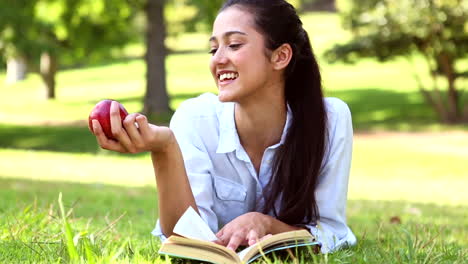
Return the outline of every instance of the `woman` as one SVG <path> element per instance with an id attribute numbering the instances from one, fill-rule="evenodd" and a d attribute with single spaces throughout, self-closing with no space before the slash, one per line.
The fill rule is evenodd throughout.
<path id="1" fill-rule="evenodd" d="M 311 49 L 309 38 L 293 7 L 284 0 L 228 0 L 221 9 L 214 24 L 210 40 L 211 54 L 210 69 L 219 90 L 218 96 L 207 94 L 188 100 L 182 104 L 172 118 L 170 128 L 149 124 L 145 116 L 137 113 L 128 115 L 121 126 L 117 103 L 111 106 L 112 131 L 118 141 L 109 140 L 104 135 L 98 121 L 93 121 L 94 130 L 100 147 L 111 150 L 134 153 L 150 150 L 157 182 L 160 218 L 153 233 L 163 239 L 171 234 L 176 222 L 189 206 L 193 207 L 217 234 L 218 242 L 234 250 L 240 245 L 250 245 L 267 235 L 304 228 L 309 230 L 322 243 L 322 253 L 356 243 L 356 238 L 346 224 L 345 212 L 348 181 L 352 147 L 352 127 L 349 108 L 339 99 L 323 98 L 319 68 Z"/>

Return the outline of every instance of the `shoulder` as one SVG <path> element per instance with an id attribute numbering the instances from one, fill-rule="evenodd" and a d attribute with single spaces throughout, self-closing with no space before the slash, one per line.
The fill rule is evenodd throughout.
<path id="1" fill-rule="evenodd" d="M 192 123 L 197 121 L 201 119 L 216 119 L 216 113 L 220 103 L 216 95 L 209 93 L 204 93 L 197 97 L 186 100 L 182 102 L 175 112 L 171 119 L 170 127 L 171 127 L 180 123 Z"/>
<path id="2" fill-rule="evenodd" d="M 332 97 L 326 97 L 325 100 L 325 107 L 326 107 L 329 129 L 333 129 L 337 126 L 346 126 L 350 125 L 352 121 L 351 112 L 348 106 L 345 102 L 340 99 Z"/>
<path id="3" fill-rule="evenodd" d="M 180 104 L 175 114 L 181 115 L 187 115 L 193 118 L 196 117 L 200 117 L 216 115 L 216 109 L 220 103 L 217 96 L 211 93 L 204 93 L 197 97 L 186 100 Z"/>
<path id="4" fill-rule="evenodd" d="M 325 99 L 325 106 L 327 111 L 327 115 L 328 131 L 332 139 L 336 137 L 343 137 L 347 138 L 352 137 L 353 132 L 352 123 L 352 119 L 351 112 L 347 104 L 343 101 L 337 98 L 330 97 Z"/>
<path id="5" fill-rule="evenodd" d="M 350 110 L 348 106 L 345 102 L 340 99 L 332 97 L 328 97 L 326 98 L 325 99 L 325 106 L 328 113 L 332 115 L 345 116 L 351 116 L 351 114 Z"/>
<path id="6" fill-rule="evenodd" d="M 218 120 L 216 114 L 216 108 L 219 101 L 216 95 L 206 93 L 194 98 L 188 99 L 181 103 L 174 114 L 171 119 L 170 126 L 182 153 L 186 168 L 189 170 L 193 170 L 208 163 L 200 162 L 206 159 L 208 154 L 212 152 L 213 146 L 217 141 Z"/>
<path id="7" fill-rule="evenodd" d="M 174 133 L 180 145 L 189 144 L 195 144 L 202 145 L 201 141 L 214 142 L 218 133 L 219 135 L 219 123 L 218 112 L 223 106 L 216 95 L 210 93 L 206 93 L 197 97 L 186 100 L 180 105 L 174 114 L 171 119 L 170 126 L 171 129 Z"/>
<path id="8" fill-rule="evenodd" d="M 327 134 L 325 154 L 323 162 L 324 167 L 323 168 L 324 172 L 330 172 L 329 166 L 334 166 L 335 162 L 338 162 L 343 165 L 349 164 L 351 159 L 353 136 L 353 129 L 351 113 L 347 104 L 343 101 L 337 98 L 326 98 L 325 103 L 327 111 Z"/>

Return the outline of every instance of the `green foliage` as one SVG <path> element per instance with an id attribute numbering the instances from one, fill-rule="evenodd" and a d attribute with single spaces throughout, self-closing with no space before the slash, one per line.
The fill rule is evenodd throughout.
<path id="1" fill-rule="evenodd" d="M 27 51 L 31 49 L 35 49 L 35 45 L 30 42 L 24 41 L 24 38 L 36 38 L 38 32 L 31 29 L 30 25 L 32 25 L 34 21 L 34 14 L 35 12 L 34 7 L 38 0 L 19 0 L 17 1 L 4 1 L 0 2 L 0 53 L 7 57 L 21 55 L 18 53 L 25 53 L 21 51 Z"/>
<path id="2" fill-rule="evenodd" d="M 124 0 L 19 0 L 17 1 L 4 1 L 0 2 L 0 31 L 0 51 L 5 57 L 20 55 L 27 57 L 32 64 L 37 60 L 39 54 L 46 51 L 60 57 L 62 62 L 68 64 L 94 60 L 111 52 L 113 47 L 121 47 L 136 37 L 128 24 L 132 23 L 136 10 Z"/>
<path id="3" fill-rule="evenodd" d="M 218 12 L 224 1 L 225 0 L 172 0 L 175 9 L 178 13 L 180 21 L 180 25 L 183 25 L 184 31 L 191 32 L 200 31 L 209 32 L 217 15 Z M 183 13 L 184 10 L 189 12 Z M 180 19 L 181 16 L 184 19 Z"/>
<path id="4" fill-rule="evenodd" d="M 411 61 L 414 54 L 421 54 L 425 59 L 428 72 L 432 77 L 431 89 L 421 81 L 419 76 L 415 75 L 420 90 L 426 100 L 437 113 L 441 121 L 449 123 L 468 122 L 468 104 L 463 108 L 465 101 L 455 81 L 468 76 L 468 68 L 461 68 L 459 62 L 468 58 L 468 2 L 460 0 L 404 0 L 400 1 L 380 0 L 367 0 L 352 3 L 349 10 L 344 12 L 344 26 L 353 32 L 353 39 L 345 44 L 337 44 L 325 54 L 328 60 L 332 62 L 340 60 L 349 63 L 365 57 L 371 57 L 376 58 L 380 61 L 387 61 L 398 56 L 404 56 Z M 441 88 L 437 81 L 438 76 L 442 76 L 446 82 L 446 95 L 440 92 Z"/>
<path id="5" fill-rule="evenodd" d="M 352 5 L 350 10 L 344 11 L 343 21 L 345 27 L 354 33 L 354 39 L 346 45 L 336 45 L 327 55 L 330 60 L 340 60 L 351 62 L 363 57 L 375 57 L 382 62 L 400 55 L 408 55 L 415 51 L 420 51 L 426 54 L 434 54 L 447 53 L 453 58 L 460 58 L 468 55 L 468 2 L 459 0 L 404 0 L 400 1 L 378 0 L 364 0 Z"/>

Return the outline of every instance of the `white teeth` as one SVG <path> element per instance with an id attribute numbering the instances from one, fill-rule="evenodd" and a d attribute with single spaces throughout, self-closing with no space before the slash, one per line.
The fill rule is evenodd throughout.
<path id="1" fill-rule="evenodd" d="M 222 81 L 226 80 L 227 79 L 235 79 L 239 76 L 238 75 L 237 73 L 223 73 L 225 74 L 221 74 L 219 77 L 219 80 Z"/>

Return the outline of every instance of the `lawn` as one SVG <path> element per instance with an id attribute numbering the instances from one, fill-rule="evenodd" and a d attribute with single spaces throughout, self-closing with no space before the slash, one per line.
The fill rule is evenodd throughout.
<path id="1" fill-rule="evenodd" d="M 88 132 L 85 120 L 92 106 L 102 98 L 115 98 L 122 102 L 130 112 L 139 111 L 144 90 L 144 65 L 142 60 L 134 57 L 142 54 L 140 45 L 132 45 L 125 53 L 129 57 L 90 67 L 63 70 L 58 76 L 58 100 L 44 101 L 39 76 L 31 74 L 26 81 L 9 87 L 3 86 L 5 73 L 0 73 L 0 263 L 68 263 L 75 247 L 80 262 L 97 263 L 165 263 L 165 259 L 157 254 L 159 242 L 149 234 L 157 218 L 157 201 L 155 181 L 150 160 L 147 154 L 121 155 L 98 149 L 93 136 Z M 321 59 L 326 95 L 339 97 L 347 102 L 352 110 L 355 132 L 353 161 L 349 188 L 348 221 L 359 241 L 356 247 L 328 255 L 308 256 L 306 260 L 296 259 L 287 260 L 308 263 L 464 263 L 468 256 L 468 196 L 467 192 L 468 126 L 449 127 L 439 125 L 431 111 L 422 101 L 412 77 L 413 68 L 402 59 L 386 64 L 365 60 L 355 65 L 328 64 Z M 204 34 L 188 34 L 167 40 L 171 50 L 180 51 L 168 57 L 168 90 L 172 97 L 171 106 L 175 109 L 184 100 L 204 92 L 215 92 L 207 67 L 209 56 L 205 50 Z M 327 47 L 348 37 L 338 26 L 338 19 L 335 15 L 309 14 L 303 18 L 319 57 Z M 66 223 L 60 212 L 59 197 L 62 193 Z M 67 240 L 67 223 L 71 228 L 73 241 Z M 416 70 L 422 71 L 421 64 Z"/>

